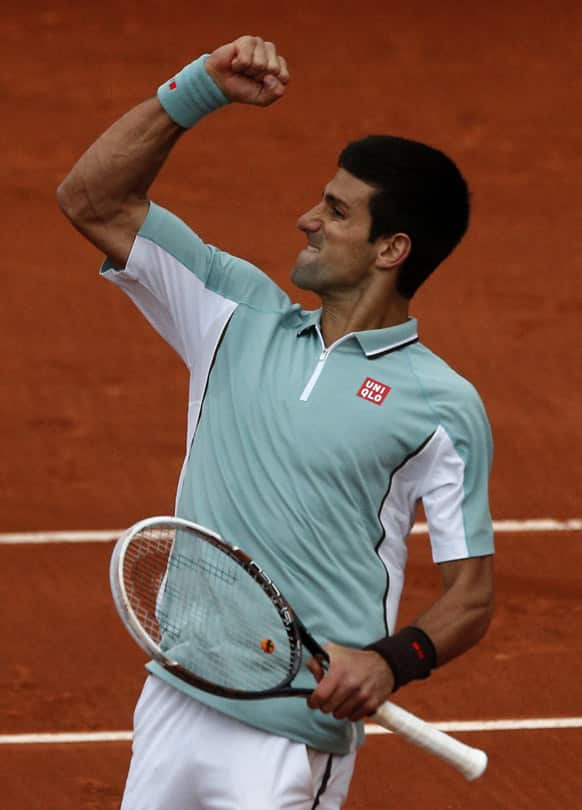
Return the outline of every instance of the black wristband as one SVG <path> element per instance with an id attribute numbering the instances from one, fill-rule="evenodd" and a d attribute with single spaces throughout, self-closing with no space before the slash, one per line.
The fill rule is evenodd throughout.
<path id="1" fill-rule="evenodd" d="M 394 676 L 394 691 L 409 682 L 414 680 L 427 678 L 436 664 L 436 652 L 433 642 L 425 632 L 417 627 L 409 626 L 402 629 L 392 636 L 386 637 L 364 648 L 378 653 L 386 660 Z"/>

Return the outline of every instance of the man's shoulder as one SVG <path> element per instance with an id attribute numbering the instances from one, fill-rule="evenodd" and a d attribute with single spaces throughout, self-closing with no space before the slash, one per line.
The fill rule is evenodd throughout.
<path id="1" fill-rule="evenodd" d="M 180 267 L 197 276 L 207 289 L 235 302 L 277 311 L 286 309 L 289 305 L 288 296 L 268 275 L 250 261 L 205 241 L 183 221 L 173 213 L 151 201 L 149 212 L 138 234 L 138 239 L 153 246 L 153 250 L 164 254 L 164 258 L 157 260 L 158 270 L 171 271 L 173 267 Z M 145 262 L 153 264 L 151 252 L 146 250 Z"/>
<path id="2" fill-rule="evenodd" d="M 208 245 L 212 257 L 211 268 L 207 282 L 208 289 L 236 300 L 253 308 L 276 312 L 285 312 L 292 306 L 289 297 L 270 275 L 247 259 L 232 254 L 222 249 L 212 245 Z"/>
<path id="3" fill-rule="evenodd" d="M 421 342 L 417 342 L 410 349 L 413 370 L 424 393 L 435 409 L 453 417 L 459 409 L 470 408 L 482 409 L 483 405 L 480 395 L 472 381 L 455 369 L 446 361 Z"/>
<path id="4" fill-rule="evenodd" d="M 414 353 L 412 364 L 417 380 L 428 406 L 438 424 L 465 456 L 469 447 L 479 448 L 477 454 L 490 461 L 493 443 L 488 416 L 481 396 L 472 382 L 453 368 L 442 358 L 423 345 L 419 343 L 414 346 Z"/>

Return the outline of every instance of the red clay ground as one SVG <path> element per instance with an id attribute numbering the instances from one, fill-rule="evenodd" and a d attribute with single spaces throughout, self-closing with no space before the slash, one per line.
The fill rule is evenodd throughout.
<path id="1" fill-rule="evenodd" d="M 4 347 L 0 428 L 5 464 L 1 483 L 2 531 L 123 527 L 141 516 L 170 511 L 184 443 L 186 380 L 178 361 L 116 290 L 95 277 L 100 256 L 65 224 L 54 202 L 55 188 L 76 157 L 103 128 L 198 53 L 245 32 L 275 39 L 294 70 L 288 98 L 270 110 L 230 109 L 206 121 L 179 145 L 153 195 L 193 224 L 205 238 L 262 266 L 288 289 L 287 272 L 302 241 L 294 219 L 317 199 L 347 139 L 385 130 L 430 142 L 452 153 L 472 182 L 475 221 L 467 239 L 413 303 L 424 341 L 476 383 L 485 401 L 497 441 L 491 503 L 496 518 L 579 517 L 582 462 L 579 395 L 582 385 L 579 273 L 582 239 L 579 181 L 582 172 L 579 51 L 582 17 L 578 3 L 514 2 L 510 9 L 424 2 L 295 3 L 279 9 L 250 0 L 241 7 L 219 0 L 204 8 L 177 0 L 168 8 L 152 1 L 86 4 L 56 0 L 49 6 L 23 1 L 2 14 L 2 190 L 4 290 L 0 303 Z M 4 625 L 0 733 L 129 728 L 132 705 L 142 677 L 141 660 L 116 622 L 107 591 L 107 546 L 0 547 Z M 499 605 L 493 630 L 478 650 L 402 694 L 401 702 L 432 720 L 581 715 L 580 536 L 501 536 L 498 541 Z M 432 809 L 580 808 L 578 770 L 582 733 L 573 731 L 471 733 L 464 738 L 489 750 L 492 762 L 486 779 L 472 786 L 390 737 L 372 738 L 363 749 L 348 810 L 428 807 Z M 2 806 L 10 810 L 116 808 L 128 759 L 128 745 L 2 747 Z M 415 537 L 402 620 L 426 603 L 439 585 L 422 540 Z M 113 677 L 104 662 L 108 642 L 117 653 Z"/>
<path id="2" fill-rule="evenodd" d="M 67 545 L 2 547 L 3 571 L 2 602 L 9 605 L 9 589 L 15 581 L 26 580 L 26 587 L 19 592 L 4 633 L 4 648 L 11 651 L 7 665 L 0 673 L 0 710 L 4 733 L 129 730 L 133 706 L 143 680 L 143 658 L 128 638 L 112 608 L 106 579 L 111 544 Z M 502 535 L 499 540 L 498 612 L 487 641 L 464 658 L 435 673 L 429 685 L 412 685 L 398 697 L 402 704 L 429 720 L 462 720 L 572 716 L 580 715 L 579 673 L 582 666 L 582 648 L 572 645 L 572 628 L 582 627 L 582 606 L 576 603 L 582 554 L 579 535 L 572 533 L 558 538 L 567 570 L 557 557 L 546 559 L 550 536 Z M 487 750 L 491 761 L 485 778 L 470 785 L 441 764 L 390 736 L 370 737 L 361 754 L 347 810 L 386 810 L 391 807 L 421 807 L 428 799 L 433 810 L 509 808 L 579 808 L 578 762 L 582 752 L 582 735 L 579 730 L 470 733 L 456 735 Z M 9 810 L 66 810 L 116 807 L 126 772 L 130 744 L 102 743 L 90 745 L 24 746 L 2 747 L 4 806 Z M 428 558 L 426 537 L 412 540 L 408 589 L 401 620 L 414 616 L 438 592 L 434 569 Z M 521 565 L 527 548 L 528 564 Z M 72 573 L 80 575 L 73 587 Z"/>

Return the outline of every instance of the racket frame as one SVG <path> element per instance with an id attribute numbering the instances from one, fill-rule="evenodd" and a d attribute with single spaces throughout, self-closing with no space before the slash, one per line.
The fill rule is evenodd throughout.
<path id="1" fill-rule="evenodd" d="M 319 661 L 323 668 L 327 668 L 329 657 L 327 653 L 309 633 L 271 578 L 255 561 L 239 548 L 228 543 L 218 534 L 200 525 L 178 517 L 155 516 L 140 521 L 132 526 L 121 535 L 114 548 L 110 563 L 110 584 L 114 603 L 123 623 L 138 646 L 164 668 L 168 672 L 191 686 L 222 697 L 249 700 L 291 696 L 306 697 L 312 693 L 312 689 L 289 687 L 301 667 L 303 645 Z M 291 661 L 286 677 L 275 686 L 267 690 L 241 690 L 220 686 L 193 673 L 178 662 L 169 658 L 144 628 L 132 606 L 123 576 L 124 564 L 129 546 L 139 532 L 155 529 L 183 529 L 191 532 L 203 542 L 207 542 L 225 554 L 248 574 L 266 594 L 277 611 L 288 637 L 291 653 Z"/>

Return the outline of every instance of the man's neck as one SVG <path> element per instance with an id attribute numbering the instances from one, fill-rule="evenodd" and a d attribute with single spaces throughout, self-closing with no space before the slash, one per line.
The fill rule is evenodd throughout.
<path id="1" fill-rule="evenodd" d="M 326 346 L 330 345 L 345 335 L 354 332 L 386 328 L 400 324 L 406 321 L 409 316 L 409 301 L 399 295 L 393 295 L 383 301 L 364 293 L 355 301 L 348 302 L 337 298 L 322 298 L 321 332 Z"/>

